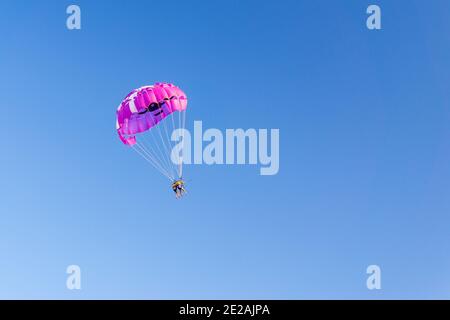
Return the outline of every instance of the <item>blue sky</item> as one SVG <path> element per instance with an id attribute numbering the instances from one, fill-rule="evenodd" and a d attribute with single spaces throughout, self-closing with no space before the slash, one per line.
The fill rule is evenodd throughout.
<path id="1" fill-rule="evenodd" d="M 421 1 L 209 1 L 2 1 L 0 5 L 0 76 L 3 122 L 2 156 L 0 160 L 0 298 L 125 299 L 304 298 L 334 299 L 450 298 L 450 171 L 449 164 L 450 4 L 445 0 Z M 183 88 L 189 98 L 187 128 L 192 128 L 193 120 L 202 120 L 204 128 L 280 128 L 280 172 L 274 176 L 259 176 L 259 166 L 193 165 L 184 168 L 190 195 L 176 202 L 166 179 L 120 142 L 114 129 L 116 106 L 131 89 L 159 81 L 172 82 Z M 366 7 L 374 2 L 382 7 L 382 31 L 369 31 L 366 27 Z M 366 266 L 377 263 L 382 269 L 382 291 L 369 291 L 366 287 Z M 66 7 L 73 2 L 82 8 L 82 30 L 66 30 Z M 66 267 L 72 263 L 82 267 L 82 291 L 66 289 Z"/>

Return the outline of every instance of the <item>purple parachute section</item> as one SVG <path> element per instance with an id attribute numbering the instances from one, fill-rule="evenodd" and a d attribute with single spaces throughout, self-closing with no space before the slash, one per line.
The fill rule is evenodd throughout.
<path id="1" fill-rule="evenodd" d="M 187 98 L 184 92 L 173 84 L 167 83 L 156 83 L 156 84 L 139 88 L 134 90 L 128 94 L 118 107 L 117 112 L 116 127 L 119 137 L 124 144 L 132 146 L 136 143 L 136 139 L 135 135 L 146 131 L 155 126 L 173 112 L 178 111 L 184 111 L 187 106 Z"/>

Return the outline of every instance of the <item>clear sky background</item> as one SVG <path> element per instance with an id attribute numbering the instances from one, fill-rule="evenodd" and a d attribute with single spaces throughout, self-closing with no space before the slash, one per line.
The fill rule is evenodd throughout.
<path id="1" fill-rule="evenodd" d="M 3 133 L 0 163 L 0 298 L 108 299 L 259 298 L 287 299 L 322 298 L 390 299 L 395 298 L 450 298 L 450 106 L 450 3 L 446 0 L 418 1 L 310 1 L 196 0 L 190 1 L 6 1 L 0 2 L 0 91 Z M 131 89 L 159 81 L 172 82 L 184 89 L 189 98 L 188 128 L 201 119 L 205 128 L 280 128 L 280 172 L 274 176 L 259 176 L 259 166 L 185 166 L 189 195 L 177 202 L 166 179 L 120 142 L 114 128 L 116 106 Z M 369 31 L 366 27 L 366 7 L 374 3 L 382 7 L 382 31 Z M 75 2 L 82 10 L 82 30 L 66 30 L 66 7 Z M 382 290 L 371 291 L 366 288 L 366 268 L 373 263 L 382 269 Z M 81 266 L 82 290 L 66 289 L 66 266 L 73 264 Z"/>

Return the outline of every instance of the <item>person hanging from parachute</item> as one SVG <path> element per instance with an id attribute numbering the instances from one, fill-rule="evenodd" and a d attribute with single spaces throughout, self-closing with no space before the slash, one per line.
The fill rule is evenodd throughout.
<path id="1" fill-rule="evenodd" d="M 129 146 L 134 150 L 155 168 L 170 180 L 172 189 L 175 193 L 177 199 L 182 197 L 186 193 L 184 180 L 182 178 L 182 174 L 185 116 L 187 105 L 187 96 L 181 89 L 174 85 L 169 83 L 157 83 L 155 84 L 141 87 L 130 92 L 123 100 L 117 109 L 116 116 L 116 129 L 120 139 L 125 145 Z M 179 154 L 174 162 L 171 148 L 172 142 L 170 139 L 172 132 L 177 129 L 181 129 L 182 146 Z"/>
<path id="2" fill-rule="evenodd" d="M 183 196 L 186 192 L 186 191 L 184 187 L 184 182 L 181 178 L 173 182 L 172 187 L 173 191 L 175 192 L 176 198 L 179 198 Z"/>

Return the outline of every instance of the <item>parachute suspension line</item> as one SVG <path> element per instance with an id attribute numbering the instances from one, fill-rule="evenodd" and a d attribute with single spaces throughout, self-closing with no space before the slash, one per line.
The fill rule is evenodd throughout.
<path id="1" fill-rule="evenodd" d="M 153 155 L 140 144 L 137 141 L 136 146 L 138 146 L 139 147 L 141 152 L 145 155 L 145 159 L 148 159 L 152 161 L 148 161 L 156 168 L 159 169 L 160 172 L 164 175 L 170 179 L 173 179 L 173 176 L 166 170 L 160 165 L 158 163 L 154 158 Z"/>
<path id="2" fill-rule="evenodd" d="M 181 178 L 182 174 L 182 168 L 183 154 L 183 150 L 181 150 L 179 159 L 177 160 L 179 161 L 178 166 L 178 177 Z M 181 112 L 183 112 L 179 110 L 177 111 L 178 115 L 178 128 L 183 131 L 182 129 Z M 178 98 L 178 102 L 180 106 L 181 109 L 181 103 L 179 99 Z M 182 134 L 182 140 L 183 138 L 183 132 Z"/>
<path id="3" fill-rule="evenodd" d="M 159 152 L 157 152 L 156 148 L 153 148 L 150 146 L 154 145 L 146 136 L 147 131 L 146 133 L 141 133 L 140 137 L 142 137 L 140 140 L 141 143 L 143 147 L 144 147 L 148 150 L 154 154 L 155 158 L 161 166 L 162 167 L 164 166 L 165 169 L 167 169 L 161 156 Z"/>
<path id="4" fill-rule="evenodd" d="M 180 127 L 176 128 L 175 125 L 175 119 L 174 121 L 175 116 L 175 112 L 177 112 L 177 110 L 172 110 L 172 112 L 170 116 L 171 117 L 172 127 L 172 135 L 174 131 Z M 180 177 L 180 173 L 179 170 L 176 169 L 178 176 L 179 177 Z"/>
<path id="5" fill-rule="evenodd" d="M 173 109 L 171 114 L 170 114 L 172 125 L 172 135 L 173 133 L 174 132 L 176 128 L 175 129 L 174 114 L 176 111 L 177 110 L 173 111 Z"/>
<path id="6" fill-rule="evenodd" d="M 154 125 L 152 129 L 155 128 L 159 135 L 162 142 L 163 142 L 165 151 L 164 154 L 167 158 L 170 165 L 170 158 L 168 156 L 168 152 L 170 152 L 170 150 L 167 146 L 165 142 L 165 140 L 162 135 L 160 127 L 162 126 L 160 125 Z M 171 165 L 168 166 L 172 167 Z"/>
<path id="7" fill-rule="evenodd" d="M 158 133 L 162 142 L 164 146 L 163 150 L 164 149 L 165 150 L 164 154 L 167 159 L 170 168 L 171 167 L 172 167 L 170 160 L 169 154 L 170 152 L 170 145 L 168 146 L 166 142 L 166 138 L 163 137 L 162 131 L 161 127 L 164 126 L 160 123 L 158 123 L 160 124 L 154 127 Z M 162 122 L 165 120 L 161 118 L 159 122 Z"/>
<path id="8" fill-rule="evenodd" d="M 164 160 L 165 159 L 162 153 L 161 152 L 157 152 L 157 148 L 154 148 L 150 147 L 155 145 L 155 144 L 148 140 L 147 136 L 146 138 L 147 132 L 140 134 L 142 137 L 140 141 L 141 143 L 141 147 L 145 147 L 143 148 L 149 151 L 148 152 L 154 155 L 155 160 L 166 172 L 170 173 L 170 168 Z M 170 176 L 173 176 L 172 172 Z M 156 146 L 158 146 L 157 142 Z M 152 129 L 148 130 L 151 131 L 151 130 Z"/>
<path id="9" fill-rule="evenodd" d="M 135 151 L 149 163 L 162 174 L 168 178 L 170 181 L 171 179 L 171 178 L 167 173 L 167 172 L 163 170 L 154 163 L 141 151 L 137 148 L 135 147 L 139 145 L 136 142 L 136 145 L 131 146 L 134 151 Z"/>
<path id="10" fill-rule="evenodd" d="M 184 154 L 185 136 L 184 137 L 185 130 L 186 112 L 186 110 L 180 111 L 182 114 L 182 150 L 180 158 L 179 169 L 179 176 L 181 179 L 183 172 L 183 158 Z"/>
<path id="11" fill-rule="evenodd" d="M 154 155 L 146 149 L 140 143 L 139 146 L 146 156 L 152 160 L 158 167 L 159 168 L 164 172 L 169 179 L 173 180 L 173 174 L 168 171 L 163 167 L 154 159 Z"/>
<path id="12" fill-rule="evenodd" d="M 141 144 L 138 145 L 149 154 L 153 154 L 151 151 L 154 151 L 154 158 L 153 157 L 154 162 L 158 164 L 160 168 L 164 169 L 165 172 L 169 173 L 170 171 L 167 166 L 161 159 L 164 159 L 164 157 L 159 156 L 159 154 L 145 143 L 143 142 L 148 141 L 144 138 L 146 138 L 147 132 L 140 134 L 136 136 L 137 141 Z M 151 143 L 150 141 L 149 145 L 151 146 L 156 144 L 159 150 L 159 144 L 157 143 Z M 154 138 L 153 132 L 151 132 L 152 137 Z M 165 153 L 159 152 L 163 155 Z M 152 129 L 151 129 L 147 131 L 152 131 Z"/>
<path id="13" fill-rule="evenodd" d="M 169 172 L 173 171 L 173 167 L 170 163 L 166 153 L 161 149 L 160 144 L 156 137 L 155 138 L 154 130 L 158 130 L 154 127 L 153 127 L 147 131 L 150 131 L 150 134 L 148 134 L 153 140 L 153 142 L 150 141 L 145 138 L 147 138 L 147 134 L 146 133 L 142 135 L 145 141 L 146 141 L 151 145 L 156 145 L 157 150 L 158 148 L 159 154 L 155 149 L 155 153 L 160 155 L 159 160 L 160 158 L 161 165 L 165 164 L 164 165 L 167 171 Z"/>
<path id="14" fill-rule="evenodd" d="M 166 136 L 169 147 L 169 151 L 168 156 L 170 161 L 171 167 L 176 173 L 176 171 L 175 166 L 171 158 L 172 148 L 173 150 L 171 140 L 169 137 L 168 131 L 167 128 L 166 121 L 163 120 L 162 122 L 163 122 L 164 129 Z M 168 104 L 166 101 L 166 106 L 168 106 Z"/>

